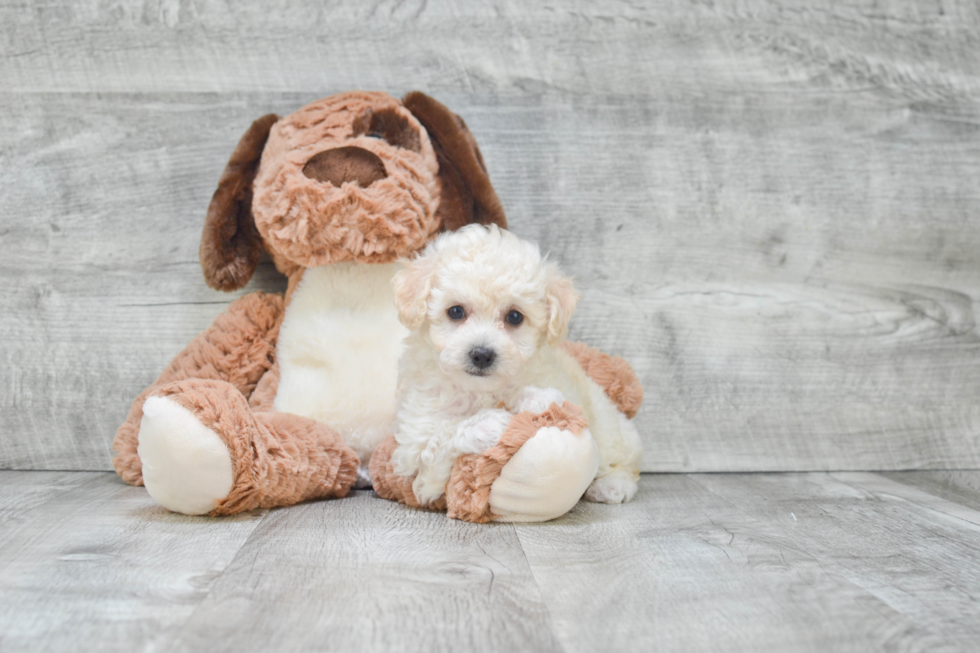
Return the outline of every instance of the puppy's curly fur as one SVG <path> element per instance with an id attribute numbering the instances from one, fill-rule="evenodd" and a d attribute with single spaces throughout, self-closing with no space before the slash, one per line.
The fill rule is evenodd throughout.
<path id="1" fill-rule="evenodd" d="M 398 474 L 415 478 L 412 489 L 422 506 L 438 500 L 443 494 L 455 460 L 462 453 L 481 453 L 496 444 L 515 412 L 544 410 L 567 399 L 583 408 L 600 455 L 599 473 L 586 493 L 586 499 L 610 503 L 626 502 L 635 495 L 641 444 L 635 428 L 573 357 L 560 346 L 579 296 L 557 265 L 541 256 L 538 247 L 494 226 L 473 225 L 441 235 L 395 276 L 393 283 L 400 320 L 412 331 L 400 362 L 396 435 L 398 446 L 391 457 Z"/>

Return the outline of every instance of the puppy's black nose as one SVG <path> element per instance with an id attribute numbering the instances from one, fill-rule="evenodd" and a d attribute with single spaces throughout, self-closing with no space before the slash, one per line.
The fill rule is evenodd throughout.
<path id="1" fill-rule="evenodd" d="M 472 363 L 478 370 L 486 370 L 495 362 L 496 354 L 494 350 L 484 347 L 477 347 L 470 350 L 469 355 Z"/>

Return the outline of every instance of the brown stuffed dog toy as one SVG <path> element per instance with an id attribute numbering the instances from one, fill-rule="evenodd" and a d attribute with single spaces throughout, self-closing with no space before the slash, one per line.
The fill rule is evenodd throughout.
<path id="1" fill-rule="evenodd" d="M 398 360 L 406 330 L 398 321 L 391 284 L 399 259 L 420 251 L 437 232 L 473 223 L 507 225 L 474 138 L 460 118 L 429 96 L 415 92 L 400 100 L 380 92 L 349 92 L 317 101 L 282 119 L 270 114 L 256 121 L 243 136 L 223 173 L 207 214 L 200 251 L 205 278 L 213 288 L 229 291 L 245 287 L 265 249 L 289 282 L 285 297 L 256 292 L 238 299 L 176 357 L 158 379 L 137 398 L 114 440 L 116 472 L 129 484 L 144 484 L 152 497 L 168 509 L 185 514 L 226 515 L 262 507 L 286 506 L 308 499 L 345 496 L 354 485 L 372 483 L 379 495 L 416 506 L 410 480 L 396 476 L 390 463 Z M 557 517 L 573 507 L 596 474 L 597 454 L 579 411 L 569 404 L 538 414 L 518 414 L 498 445 L 480 455 L 460 458 L 444 498 L 431 507 L 471 521 L 538 521 Z M 569 349 L 626 415 L 635 414 L 643 392 L 626 362 L 577 344 Z M 535 433 L 552 426 L 550 445 L 533 446 Z"/>

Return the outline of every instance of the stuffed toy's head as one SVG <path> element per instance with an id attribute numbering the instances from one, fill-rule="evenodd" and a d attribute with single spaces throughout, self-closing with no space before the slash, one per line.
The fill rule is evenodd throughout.
<path id="1" fill-rule="evenodd" d="M 208 285 L 228 292 L 243 287 L 254 272 L 264 246 L 281 272 L 290 276 L 298 270 L 343 261 L 386 263 L 420 250 L 440 230 L 454 230 L 471 223 L 506 225 L 504 213 L 488 177 L 479 147 L 463 121 L 439 102 L 416 91 L 399 100 L 381 92 L 347 92 L 319 100 L 282 119 L 272 114 L 260 118 L 247 130 L 232 155 L 209 207 L 199 255 Z"/>

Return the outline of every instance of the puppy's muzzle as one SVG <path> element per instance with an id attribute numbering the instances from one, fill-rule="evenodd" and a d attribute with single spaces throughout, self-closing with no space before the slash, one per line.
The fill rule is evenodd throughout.
<path id="1" fill-rule="evenodd" d="M 375 182 L 388 176 L 383 161 L 375 154 L 363 148 L 352 146 L 347 146 L 322 151 L 310 158 L 303 168 L 304 176 L 339 187 L 346 182 L 352 182 L 362 187 L 367 187 Z"/>
<path id="2" fill-rule="evenodd" d="M 470 373 L 480 376 L 484 376 L 488 374 L 496 359 L 496 352 L 492 349 L 485 347 L 476 347 L 470 350 L 469 355 L 470 362 L 475 371 Z"/>

